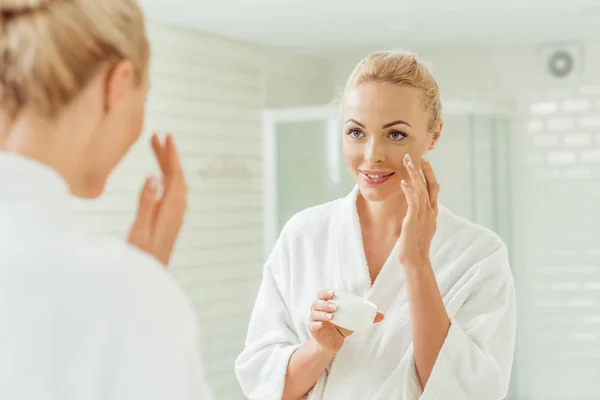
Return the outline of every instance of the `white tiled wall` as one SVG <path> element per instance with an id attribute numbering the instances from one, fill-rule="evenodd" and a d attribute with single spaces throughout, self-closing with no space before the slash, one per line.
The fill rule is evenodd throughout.
<path id="1" fill-rule="evenodd" d="M 532 381 L 519 381 L 520 391 L 535 400 L 555 397 L 567 400 L 599 398 L 600 393 L 600 326 L 598 322 L 600 299 L 600 239 L 598 232 L 600 217 L 597 206 L 600 199 L 600 144 L 597 137 L 600 130 L 600 110 L 594 110 L 593 105 L 600 97 L 600 91 L 594 94 L 582 89 L 549 96 L 539 96 L 538 101 L 521 103 L 519 108 L 524 128 L 514 140 L 514 150 L 519 156 L 515 167 L 520 172 L 512 184 L 518 189 L 513 200 L 520 215 L 515 237 L 519 252 L 518 263 L 521 291 L 521 361 L 519 365 L 522 376 L 528 376 Z"/>
<path id="2" fill-rule="evenodd" d="M 259 283 L 263 259 L 260 111 L 266 106 L 289 106 L 328 101 L 330 77 L 323 63 L 311 59 L 287 57 L 258 48 L 152 23 L 148 28 L 152 44 L 151 89 L 143 137 L 118 168 L 109 182 L 105 195 L 96 201 L 76 203 L 82 220 L 96 231 L 124 238 L 135 214 L 138 193 L 145 177 L 150 173 L 158 171 L 148 143 L 152 130 L 173 132 L 189 184 L 189 211 L 173 259 L 172 272 L 185 288 L 195 305 L 201 326 L 201 344 L 208 377 L 218 399 L 243 399 L 233 371 L 234 358 L 242 348 L 250 312 Z"/>

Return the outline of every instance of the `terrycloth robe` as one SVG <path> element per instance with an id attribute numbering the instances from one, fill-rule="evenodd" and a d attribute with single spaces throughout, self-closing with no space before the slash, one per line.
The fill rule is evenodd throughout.
<path id="1" fill-rule="evenodd" d="M 176 281 L 154 258 L 121 241 L 91 235 L 79 225 L 71 206 L 72 198 L 65 180 L 51 168 L 30 159 L 0 151 L 0 400 L 210 400 L 212 395 L 206 382 L 198 346 L 197 321 L 191 304 Z"/>
<path id="2" fill-rule="evenodd" d="M 311 337 L 308 327 L 310 307 L 321 288 L 347 290 L 373 301 L 385 315 L 383 322 L 350 336 L 307 396 L 308 400 L 388 400 L 392 399 L 413 400 L 499 400 L 507 395 L 514 350 L 516 323 L 515 290 L 505 245 L 495 233 L 455 215 L 440 205 L 436 232 L 431 245 L 430 258 L 447 311 L 451 319 L 451 326 L 426 387 L 421 389 L 414 361 L 406 282 L 403 269 L 397 258 L 397 244 L 372 285 L 368 271 L 356 205 L 358 190 L 356 186 L 347 197 L 302 211 L 288 221 L 264 267 L 263 278 L 254 307 L 244 349 L 236 361 L 236 374 L 246 396 L 252 400 L 270 400 L 281 399 L 288 363 L 292 353 Z"/>

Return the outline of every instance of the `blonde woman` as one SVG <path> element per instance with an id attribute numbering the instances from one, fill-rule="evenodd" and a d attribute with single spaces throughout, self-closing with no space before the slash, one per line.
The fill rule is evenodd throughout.
<path id="1" fill-rule="evenodd" d="M 245 348 L 236 361 L 237 376 L 246 396 L 258 400 L 291 399 L 364 400 L 415 399 L 497 400 L 506 397 L 510 377 L 515 337 L 515 300 L 513 280 L 505 246 L 496 234 L 455 215 L 438 203 L 438 185 L 431 165 L 423 155 L 435 147 L 442 130 L 441 109 L 438 85 L 429 70 L 415 55 L 408 52 L 375 52 L 360 62 L 348 80 L 343 99 L 343 151 L 348 168 L 357 185 L 347 197 L 302 211 L 290 219 L 284 228 L 264 268 L 263 280 L 253 311 Z M 371 328 L 353 334 L 334 325 L 337 304 L 333 300 L 336 290 L 350 291 L 378 305 L 380 313 Z"/>
<path id="2" fill-rule="evenodd" d="M 141 133 L 148 86 L 149 49 L 142 14 L 135 0 L 1 0 L 0 5 L 0 103 L 2 150 L 0 154 L 0 335 L 0 399 L 110 400 L 123 399 L 209 399 L 199 358 L 194 313 L 180 288 L 165 269 L 184 216 L 186 187 L 172 138 L 163 142 L 153 137 L 153 146 L 163 174 L 164 195 L 157 200 L 155 180 L 148 180 L 141 194 L 139 213 L 130 234 L 130 244 L 94 237 L 78 226 L 70 206 L 72 197 L 95 198 L 102 193 L 106 179 Z"/>

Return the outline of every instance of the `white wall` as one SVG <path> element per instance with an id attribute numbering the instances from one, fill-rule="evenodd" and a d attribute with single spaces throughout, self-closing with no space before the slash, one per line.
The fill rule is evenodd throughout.
<path id="1" fill-rule="evenodd" d="M 190 296 L 196 308 L 201 326 L 201 345 L 207 367 L 208 378 L 219 399 L 243 399 L 234 375 L 233 365 L 235 357 L 242 348 L 250 312 L 261 276 L 263 257 L 260 112 L 264 107 L 285 106 L 324 102 L 329 96 L 330 71 L 318 60 L 280 55 L 256 47 L 152 23 L 148 28 L 152 46 L 151 75 L 151 89 L 143 137 L 119 167 L 109 182 L 105 195 L 96 201 L 75 203 L 82 220 L 95 231 L 124 238 L 135 214 L 138 194 L 145 176 L 158 171 L 148 143 L 152 131 L 173 132 L 189 184 L 189 212 L 173 258 L 171 270 Z"/>
<path id="2" fill-rule="evenodd" d="M 465 101 L 494 101 L 509 102 L 538 97 L 545 94 L 550 94 L 570 87 L 547 79 L 543 73 L 544 66 L 541 55 L 542 47 L 502 48 L 449 47 L 437 48 L 427 47 L 412 49 L 430 64 L 441 88 L 443 98 Z M 600 85 L 600 43 L 585 43 L 583 53 L 582 82 L 588 85 Z M 367 54 L 361 54 L 353 57 L 336 60 L 333 66 L 334 91 L 340 91 L 343 87 L 344 82 L 357 62 Z"/>
<path id="3" fill-rule="evenodd" d="M 504 103 L 514 107 L 515 113 L 510 138 L 511 183 L 500 188 L 512 193 L 512 238 L 510 242 L 518 294 L 519 326 L 517 357 L 515 365 L 514 398 L 533 400 L 549 399 L 574 400 L 598 398 L 600 394 L 600 301 L 600 250 L 598 201 L 600 197 L 600 43 L 588 43 L 585 47 L 581 80 L 575 83 L 558 83 L 545 76 L 539 48 L 503 49 L 416 49 L 418 54 L 431 63 L 445 99 Z M 337 61 L 334 67 L 334 90 L 341 90 L 344 82 L 358 58 Z M 441 188 L 458 188 L 462 177 L 446 175 Z M 447 132 L 446 142 L 464 140 L 464 134 L 450 136 L 453 132 Z"/>

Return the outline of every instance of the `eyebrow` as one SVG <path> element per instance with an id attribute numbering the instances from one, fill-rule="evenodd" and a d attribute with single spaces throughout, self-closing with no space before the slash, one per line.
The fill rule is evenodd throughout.
<path id="1" fill-rule="evenodd" d="M 412 126 L 408 123 L 402 120 L 397 120 L 383 125 L 381 129 L 385 129 L 395 125 L 406 125 L 412 128 Z M 351 122 L 352 122 L 364 128 L 366 128 L 367 127 L 363 124 L 351 118 L 346 121 L 346 123 Z"/>

